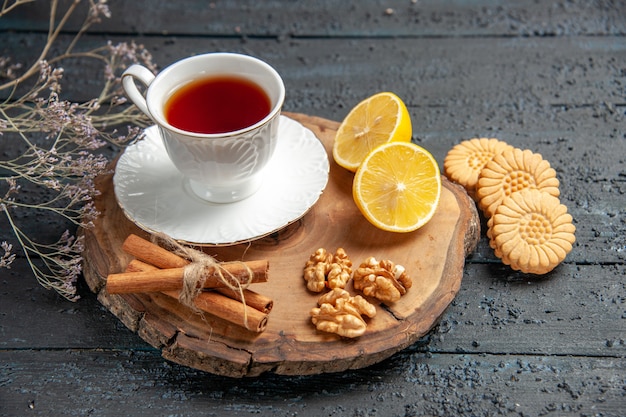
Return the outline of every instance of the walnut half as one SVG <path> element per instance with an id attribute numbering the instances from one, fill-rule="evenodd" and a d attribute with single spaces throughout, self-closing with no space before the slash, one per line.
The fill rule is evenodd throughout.
<path id="1" fill-rule="evenodd" d="M 361 291 L 367 296 L 373 297 L 384 302 L 394 302 L 399 300 L 401 296 L 405 294 L 412 285 L 412 280 L 406 273 L 405 269 L 400 265 L 395 265 L 392 261 L 386 260 L 378 261 L 373 257 L 369 257 L 361 264 L 354 274 L 354 288 Z"/>
<path id="2" fill-rule="evenodd" d="M 319 308 L 312 308 L 311 313 L 312 322 L 318 330 L 337 334 L 344 337 L 354 338 L 360 336 L 365 333 L 367 325 L 362 315 L 365 315 L 371 318 L 376 315 L 376 307 L 359 295 L 353 297 L 346 291 L 340 288 L 334 288 L 333 290 L 321 296 L 318 301 Z"/>
<path id="3" fill-rule="evenodd" d="M 304 268 L 304 278 L 307 283 L 307 287 L 310 291 L 317 292 L 323 291 L 326 287 L 331 288 L 344 288 L 352 274 L 352 263 L 343 248 L 338 248 L 334 256 L 323 248 L 319 248 L 316 252 L 311 255 Z"/>

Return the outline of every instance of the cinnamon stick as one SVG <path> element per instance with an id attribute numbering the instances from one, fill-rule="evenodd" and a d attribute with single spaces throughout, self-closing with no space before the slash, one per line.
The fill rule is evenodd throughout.
<path id="1" fill-rule="evenodd" d="M 202 292 L 194 299 L 194 303 L 197 308 L 210 314 L 235 324 L 256 332 L 261 332 L 266 329 L 268 318 L 268 314 L 271 309 L 272 301 L 266 297 L 248 290 L 244 290 L 246 305 L 228 295 L 222 294 L 210 295 L 210 292 Z M 127 265 L 126 272 L 151 272 L 160 271 L 157 267 L 138 260 L 133 260 Z M 165 291 L 164 294 L 174 298 L 178 298 L 180 294 L 178 291 Z M 235 292 L 228 290 L 231 294 Z M 269 303 L 269 309 L 266 308 Z"/>
<path id="2" fill-rule="evenodd" d="M 159 270 L 159 268 L 153 265 L 144 262 L 137 259 L 134 259 L 130 261 L 125 270 L 125 272 L 137 272 L 154 271 Z"/>
<path id="3" fill-rule="evenodd" d="M 189 261 L 153 243 L 134 234 L 130 234 L 123 243 L 122 248 L 125 252 L 146 263 L 161 268 L 178 268 L 186 266 L 189 262 Z"/>
<path id="4" fill-rule="evenodd" d="M 107 291 L 111 294 L 170 291 L 182 289 L 183 283 L 184 267 L 176 267 L 178 268 L 158 269 L 152 271 L 126 272 L 108 275 L 106 285 Z M 244 262 L 226 262 L 218 264 L 225 271 L 224 275 L 228 279 L 234 279 L 243 284 L 264 282 L 268 281 L 268 261 L 264 260 Z M 227 287 L 220 277 L 219 272 L 215 272 L 206 277 L 203 288 L 214 288 Z M 252 277 L 248 276 L 252 271 Z"/>
<path id="5" fill-rule="evenodd" d="M 232 323 L 256 332 L 261 332 L 266 328 L 269 315 L 258 310 L 245 305 L 238 301 L 215 292 L 210 291 L 200 293 L 194 300 L 195 306 L 201 310 Z M 164 291 L 163 293 L 167 295 L 178 299 L 179 295 L 179 291 Z"/>
<path id="6" fill-rule="evenodd" d="M 166 269 L 183 267 L 189 264 L 189 261 L 153 243 L 134 234 L 130 234 L 123 243 L 122 249 L 129 254 L 134 256 L 136 259 L 132 260 L 127 268 L 127 272 L 137 272 L 142 271 L 144 266 L 153 266 L 157 268 Z M 133 262 L 140 262 L 144 264 L 134 271 L 132 269 Z M 266 276 L 270 267 L 268 261 L 262 261 L 268 263 L 265 272 Z M 258 282 L 263 282 L 267 281 L 267 277 Z"/>
<path id="7" fill-rule="evenodd" d="M 243 301 L 241 298 L 241 294 L 237 291 L 227 288 L 216 288 L 214 291 L 239 302 L 245 302 L 245 304 L 263 313 L 269 313 L 273 307 L 273 301 L 271 298 L 248 289 L 243 289 Z"/>
<path id="8" fill-rule="evenodd" d="M 266 296 L 253 291 L 249 289 L 244 289 L 243 292 L 244 299 L 242 300 L 239 291 L 234 291 L 228 288 L 217 288 L 213 290 L 223 295 L 230 298 L 241 302 L 245 301 L 246 305 L 251 307 L 264 313 L 269 313 L 273 307 L 273 300 Z M 132 259 L 127 266 L 126 272 L 154 271 L 159 269 L 154 266 L 135 259 Z"/>

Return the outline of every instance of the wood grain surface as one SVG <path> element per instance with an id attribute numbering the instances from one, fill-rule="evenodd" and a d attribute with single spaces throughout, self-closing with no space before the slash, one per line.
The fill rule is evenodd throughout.
<path id="1" fill-rule="evenodd" d="M 226 376 L 257 376 L 265 372 L 299 375 L 341 371 L 371 365 L 412 344 L 432 328 L 459 290 L 466 256 L 475 248 L 480 235 L 479 217 L 474 203 L 463 189 L 443 179 L 442 195 L 434 218 L 416 232 L 403 234 L 385 232 L 374 227 L 360 214 L 352 199 L 351 191 L 353 174 L 332 162 L 328 184 L 318 202 L 302 218 L 270 236 L 239 245 L 202 248 L 219 261 L 268 260 L 270 264 L 270 282 L 249 286 L 255 291 L 271 297 L 274 302 L 267 329 L 258 334 L 209 315 L 199 315 L 176 300 L 159 293 L 109 294 L 104 286 L 108 275 L 123 272 L 131 258 L 121 246 L 129 234 L 140 234 L 149 240 L 149 236 L 126 218 L 117 204 L 110 174 L 98 179 L 100 194 L 95 206 L 102 214 L 92 230 L 85 231 L 85 279 L 100 301 L 128 327 L 153 346 L 162 350 L 164 357 L 181 364 Z M 386 305 L 377 303 L 377 315 L 368 321 L 368 329 L 364 335 L 353 340 L 315 330 L 308 313 L 316 305 L 320 294 L 307 291 L 303 276 L 303 268 L 309 256 L 321 247 L 333 252 L 341 246 L 353 261 L 355 270 L 368 256 L 390 260 L 405 267 L 414 284 L 399 301 Z M 292 113 L 287 116 L 300 122 L 320 139 L 332 161 L 332 145 L 338 123 L 319 118 Z M 350 285 L 346 288 L 356 294 Z"/>

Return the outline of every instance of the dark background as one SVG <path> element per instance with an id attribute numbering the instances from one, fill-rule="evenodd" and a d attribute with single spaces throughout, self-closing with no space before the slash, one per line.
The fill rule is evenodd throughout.
<path id="1" fill-rule="evenodd" d="M 159 353 L 126 328 L 81 284 L 81 300 L 73 304 L 38 285 L 23 258 L 0 272 L 0 415 L 147 416 L 269 415 L 282 416 L 495 416 L 623 416 L 626 412 L 626 163 L 626 1 L 500 1 L 492 0 L 312 1 L 110 1 L 112 15 L 83 38 L 80 48 L 133 40 L 148 47 L 160 67 L 192 54 L 215 51 L 243 52 L 266 60 L 283 75 L 288 93 L 284 109 L 339 121 L 362 99 L 380 90 L 394 91 L 404 99 L 413 118 L 413 140 L 431 151 L 440 164 L 450 147 L 473 136 L 496 137 L 542 154 L 556 170 L 561 183 L 562 202 L 568 206 L 577 226 L 577 243 L 563 264 L 541 280 L 511 271 L 495 258 L 484 235 L 477 250 L 468 258 L 461 290 L 437 327 L 417 344 L 370 368 L 336 374 L 302 377 L 265 376 L 238 380 L 215 376 L 164 361 Z M 48 21 L 48 1 L 37 1 L 0 20 L 0 55 L 13 56 L 15 61 L 32 62 L 43 45 Z M 66 66 L 63 97 L 76 101 L 87 100 L 99 91 L 101 75 L 97 66 Z M 19 219 L 45 237 L 58 236 L 65 226 L 54 220 L 24 215 Z M 3 159 L 16 151 L 0 138 Z M 0 219 L 0 241 L 13 239 Z M 67 30 L 77 30 L 79 12 Z"/>

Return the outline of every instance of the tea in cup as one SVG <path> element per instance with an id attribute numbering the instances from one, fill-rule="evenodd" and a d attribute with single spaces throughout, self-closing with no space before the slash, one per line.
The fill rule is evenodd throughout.
<path id="1" fill-rule="evenodd" d="M 169 66 L 155 76 L 146 68 L 140 65 L 132 65 L 122 74 L 122 83 L 127 95 L 139 109 L 151 118 L 158 127 L 166 150 L 172 162 L 188 181 L 190 189 L 199 197 L 211 202 L 220 203 L 236 202 L 253 194 L 261 187 L 263 170 L 272 157 L 276 145 L 280 112 L 285 96 L 284 84 L 279 74 L 268 64 L 254 57 L 232 53 L 210 53 L 184 59 Z M 137 87 L 136 80 L 146 86 L 145 96 Z"/>

